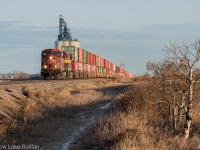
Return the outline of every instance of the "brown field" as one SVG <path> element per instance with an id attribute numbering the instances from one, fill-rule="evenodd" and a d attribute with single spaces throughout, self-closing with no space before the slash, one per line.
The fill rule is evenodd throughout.
<path id="1" fill-rule="evenodd" d="M 113 101 L 120 94 L 122 89 L 130 83 L 130 80 L 116 79 L 94 79 L 90 80 L 82 80 L 60 81 L 39 82 L 15 84 L 4 85 L 0 85 L 0 135 L 1 133 L 0 142 L 2 144 L 14 144 L 29 143 L 39 145 L 45 149 L 49 148 L 54 149 L 51 145 L 56 145 L 58 149 L 62 148 L 64 143 L 69 140 L 73 140 L 68 137 L 76 135 L 80 127 L 81 128 L 87 126 L 89 127 L 94 121 L 105 114 L 104 106 Z"/>
<path id="2" fill-rule="evenodd" d="M 169 119 L 168 104 L 157 101 L 165 95 L 158 93 L 155 81 L 149 77 L 140 77 L 133 80 L 119 79 L 102 79 L 86 80 L 42 82 L 27 84 L 5 85 L 0 85 L 0 116 L 1 122 L 0 127 L 1 139 L 1 143 L 28 143 L 37 144 L 46 149 L 63 149 L 80 150 L 84 149 L 99 150 L 103 149 L 108 150 L 152 150 L 156 149 L 173 150 L 196 150 L 200 149 L 200 117 L 199 112 L 200 108 L 199 101 L 199 90 L 194 93 L 195 102 L 193 108 L 193 119 L 190 137 L 188 141 L 184 141 L 183 132 L 184 119 L 183 118 L 177 126 L 176 132 L 172 130 L 172 123 Z"/>

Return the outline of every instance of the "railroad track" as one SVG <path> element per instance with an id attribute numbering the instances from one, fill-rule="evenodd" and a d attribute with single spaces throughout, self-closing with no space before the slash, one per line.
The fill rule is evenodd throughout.
<path id="1" fill-rule="evenodd" d="M 6 80 L 1 82 L 0 81 L 0 85 L 7 85 L 20 84 L 34 83 L 41 82 L 47 82 L 43 80 Z"/>
<path id="2" fill-rule="evenodd" d="M 86 81 L 91 80 L 89 81 L 94 80 L 99 80 L 104 78 L 92 78 L 94 79 L 89 78 L 85 78 L 83 79 L 71 79 L 55 80 L 38 80 L 32 79 L 34 80 L 30 79 L 14 80 L 3 80 L 0 82 L 0 86 L 3 85 L 9 85 L 24 84 L 28 84 L 39 83 L 43 82 L 44 83 L 52 82 L 53 83 L 64 81 L 68 82 L 71 81 L 69 82 L 74 81 L 84 81 L 84 80 Z"/>

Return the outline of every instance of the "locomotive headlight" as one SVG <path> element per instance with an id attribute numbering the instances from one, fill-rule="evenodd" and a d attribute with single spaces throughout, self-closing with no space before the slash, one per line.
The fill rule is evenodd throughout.
<path id="1" fill-rule="evenodd" d="M 49 59 L 52 60 L 52 56 L 50 56 Z"/>
<path id="2" fill-rule="evenodd" d="M 57 66 L 55 64 L 55 68 L 57 68 Z"/>
<path id="3" fill-rule="evenodd" d="M 45 70 L 47 67 L 45 64 L 44 66 Z"/>

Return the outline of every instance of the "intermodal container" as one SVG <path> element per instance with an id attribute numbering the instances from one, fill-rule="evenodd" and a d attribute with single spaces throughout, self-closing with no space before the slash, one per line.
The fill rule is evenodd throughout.
<path id="1" fill-rule="evenodd" d="M 91 53 L 89 52 L 87 52 L 87 64 L 91 64 Z"/>
<path id="2" fill-rule="evenodd" d="M 111 65 L 111 69 L 109 70 L 116 71 L 116 65 L 112 64 Z"/>
<path id="3" fill-rule="evenodd" d="M 62 51 L 72 54 L 72 61 L 78 61 L 78 48 L 74 46 L 62 46 L 61 49 Z"/>
<path id="4" fill-rule="evenodd" d="M 72 62 L 73 61 L 78 61 L 78 48 L 75 48 L 75 50 L 73 54 L 75 56 L 72 58 Z M 73 60 L 73 59 L 74 59 L 75 60 Z"/>
<path id="5" fill-rule="evenodd" d="M 100 65 L 98 68 L 98 72 L 103 72 L 103 69 Z"/>
<path id="6" fill-rule="evenodd" d="M 117 73 L 121 73 L 121 68 L 117 66 Z"/>
<path id="7" fill-rule="evenodd" d="M 102 57 L 101 59 L 101 67 L 105 68 L 104 63 L 104 59 Z"/>
<path id="8" fill-rule="evenodd" d="M 105 60 L 104 58 L 104 68 L 107 68 L 107 63 L 106 65 L 107 61 L 106 58 Z"/>
<path id="9" fill-rule="evenodd" d="M 107 69 L 110 70 L 111 61 L 110 63 L 108 60 L 108 65 Z"/>
<path id="10" fill-rule="evenodd" d="M 102 58 L 100 56 L 99 61 L 99 66 L 102 67 Z"/>
<path id="11" fill-rule="evenodd" d="M 83 62 L 83 50 L 80 48 L 78 48 L 78 62 L 81 63 Z"/>
<path id="12" fill-rule="evenodd" d="M 82 63 L 78 63 L 78 69 L 79 71 L 83 71 L 83 64 Z"/>
<path id="13" fill-rule="evenodd" d="M 87 67 L 86 64 L 83 64 L 83 71 L 87 71 Z"/>
<path id="14" fill-rule="evenodd" d="M 110 61 L 108 64 L 108 69 L 111 70 L 112 63 Z"/>
<path id="15" fill-rule="evenodd" d="M 83 59 L 82 59 L 84 64 L 88 63 L 87 62 L 87 51 L 85 50 L 83 50 L 83 54 L 81 55 L 83 55 Z"/>
<path id="16" fill-rule="evenodd" d="M 121 73 L 124 74 L 124 69 L 123 68 L 119 68 L 121 69 Z"/>
<path id="17" fill-rule="evenodd" d="M 110 70 L 106 70 L 106 73 L 109 77 L 111 75 L 111 71 Z"/>
<path id="18" fill-rule="evenodd" d="M 94 54 L 92 54 L 92 58 L 93 56 L 92 60 L 92 64 L 95 65 L 97 65 L 95 63 L 96 55 Z"/>
<path id="19" fill-rule="evenodd" d="M 90 65 L 92 73 L 93 72 L 97 71 L 96 70 L 96 66 L 94 65 Z"/>
<path id="20" fill-rule="evenodd" d="M 90 62 L 92 63 L 89 65 L 94 65 L 93 60 L 93 53 L 91 53 Z"/>
<path id="21" fill-rule="evenodd" d="M 90 61 L 90 65 L 94 65 L 93 62 L 93 54 L 91 53 Z"/>
<path id="22" fill-rule="evenodd" d="M 91 70 L 90 71 L 91 68 L 89 64 L 86 64 L 86 69 L 89 73 Z"/>
<path id="23" fill-rule="evenodd" d="M 105 58 L 104 61 L 104 68 L 108 69 L 108 62 Z"/>
<path id="24" fill-rule="evenodd" d="M 74 61 L 72 61 L 72 67 L 74 71 L 78 71 L 78 63 Z"/>
<path id="25" fill-rule="evenodd" d="M 92 54 L 92 65 L 97 65 L 95 64 L 96 60 L 95 62 L 96 56 L 95 54 Z"/>
<path id="26" fill-rule="evenodd" d="M 97 56 L 97 62 L 98 66 L 101 66 L 101 62 L 100 61 L 101 57 Z"/>
<path id="27" fill-rule="evenodd" d="M 96 66 L 99 66 L 99 56 L 96 56 Z"/>

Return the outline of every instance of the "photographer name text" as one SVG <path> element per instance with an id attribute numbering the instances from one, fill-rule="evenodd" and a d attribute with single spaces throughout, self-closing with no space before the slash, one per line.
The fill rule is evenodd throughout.
<path id="1" fill-rule="evenodd" d="M 18 145 L 14 144 L 10 145 L 9 144 L 7 145 L 0 145 L 0 150 L 39 150 L 39 145 L 31 144 L 24 144 Z"/>

